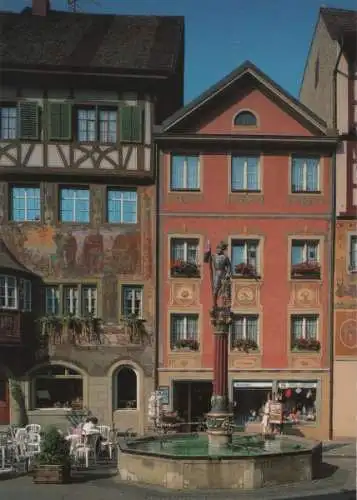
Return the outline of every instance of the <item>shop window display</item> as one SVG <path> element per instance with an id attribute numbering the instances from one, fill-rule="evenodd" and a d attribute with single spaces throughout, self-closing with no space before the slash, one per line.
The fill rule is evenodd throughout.
<path id="1" fill-rule="evenodd" d="M 316 401 L 317 383 L 312 383 L 280 382 L 278 385 L 277 399 L 283 403 L 283 408 L 284 422 L 293 424 L 312 423 L 316 422 Z"/>

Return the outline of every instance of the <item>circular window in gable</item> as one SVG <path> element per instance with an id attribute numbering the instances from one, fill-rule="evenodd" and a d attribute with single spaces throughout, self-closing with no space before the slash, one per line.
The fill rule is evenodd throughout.
<path id="1" fill-rule="evenodd" d="M 257 125 L 257 119 L 255 115 L 251 111 L 245 110 L 243 111 L 238 112 L 234 119 L 234 124 L 235 126 L 246 127 L 256 127 Z"/>

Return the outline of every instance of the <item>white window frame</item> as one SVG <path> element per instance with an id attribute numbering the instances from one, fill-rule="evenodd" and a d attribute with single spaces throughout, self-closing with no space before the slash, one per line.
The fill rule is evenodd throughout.
<path id="1" fill-rule="evenodd" d="M 39 185 L 29 186 L 13 185 L 11 188 L 11 220 L 15 222 L 41 222 L 41 189 Z M 37 200 L 37 197 L 29 196 L 27 189 L 37 189 L 39 193 L 39 199 L 40 205 L 38 218 L 29 218 L 28 214 L 29 210 L 28 204 L 30 200 Z M 24 219 L 19 219 L 15 217 L 15 212 L 13 208 L 13 199 L 24 200 Z M 24 196 L 14 196 L 14 195 L 17 189 L 24 189 Z"/>
<path id="2" fill-rule="evenodd" d="M 231 242 L 231 261 L 232 259 L 233 253 L 233 249 L 235 246 L 239 246 L 239 244 L 237 243 L 243 242 L 244 244 L 244 264 L 249 264 L 248 255 L 248 246 L 254 242 L 256 245 L 256 249 L 255 247 L 256 253 L 256 272 L 259 273 L 260 271 L 260 247 L 261 241 L 257 238 L 248 238 L 250 239 L 242 238 L 234 238 Z"/>
<path id="3" fill-rule="evenodd" d="M 307 189 L 307 165 L 306 160 L 307 160 L 311 159 L 309 157 L 293 156 L 291 166 L 291 190 L 293 194 L 310 193 L 315 193 L 320 191 L 321 179 L 320 181 L 321 169 L 321 158 L 319 159 L 317 167 L 317 187 L 316 191 L 311 191 Z M 294 191 L 293 188 L 293 160 L 294 158 L 302 160 L 304 160 L 303 169 L 303 189 L 300 191 Z"/>
<path id="4" fill-rule="evenodd" d="M 256 193 L 261 191 L 261 159 L 259 156 L 251 155 L 252 156 L 246 155 L 247 156 L 241 155 L 232 155 L 231 158 L 231 189 L 230 189 L 232 193 L 238 193 L 244 191 Z M 244 182 L 242 190 L 234 190 L 232 184 L 233 162 L 234 158 L 245 158 L 244 165 L 243 170 L 244 168 L 243 174 Z M 248 189 L 248 163 L 247 159 L 250 157 L 257 158 L 257 184 L 256 189 Z"/>
<path id="5" fill-rule="evenodd" d="M 81 289 L 81 306 L 82 316 L 86 316 L 90 315 L 96 317 L 98 313 L 98 304 L 97 300 L 98 296 L 97 291 L 97 286 L 82 284 Z M 88 311 L 85 310 L 86 299 L 88 302 Z M 94 312 L 90 312 L 93 308 Z"/>
<path id="6" fill-rule="evenodd" d="M 60 221 L 63 223 L 69 223 L 88 224 L 90 221 L 90 209 L 91 211 L 90 202 L 91 204 L 90 195 L 90 188 L 80 188 L 64 187 L 60 187 Z M 62 194 L 65 190 L 73 192 L 71 198 L 66 198 L 66 201 L 72 201 L 72 221 L 64 221 L 62 217 Z M 77 219 L 77 202 L 84 201 L 88 202 L 88 221 L 82 221 L 79 219 Z M 88 198 L 82 198 L 79 196 L 77 196 L 78 191 L 88 193 Z M 83 213 L 79 210 L 79 214 Z"/>
<path id="7" fill-rule="evenodd" d="M 292 242 L 292 249 L 291 251 L 293 252 L 294 245 L 301 247 L 303 246 L 303 261 L 300 263 L 311 262 L 315 262 L 320 263 L 320 241 L 315 239 L 293 239 Z M 316 252 L 316 260 L 312 261 L 307 258 L 308 256 L 308 248 L 309 244 L 316 244 L 317 251 Z"/>
<path id="8" fill-rule="evenodd" d="M 0 113 L 1 122 L 0 137 L 1 140 L 13 140 L 17 138 L 18 136 L 18 109 L 16 106 L 12 105 L 7 105 L 5 104 L 1 106 Z M 4 110 L 11 111 L 15 111 L 15 116 L 6 116 L 7 124 L 10 124 L 12 120 L 15 120 L 15 128 L 3 128 L 3 124 L 5 121 L 5 119 L 3 123 L 3 114 Z M 14 136 L 9 137 L 12 134 L 8 134 L 9 131 L 14 131 Z M 5 133 L 5 129 L 7 133 L 6 135 Z"/>
<path id="9" fill-rule="evenodd" d="M 185 314 L 181 313 L 173 313 L 171 314 L 170 323 L 170 342 L 174 341 L 173 340 L 173 332 L 174 318 L 180 316 L 183 320 L 184 328 L 183 337 L 177 338 L 176 341 L 181 340 L 193 340 L 198 342 L 199 340 L 199 315 L 195 313 L 189 313 Z M 189 337 L 188 334 L 188 320 L 190 316 L 195 317 L 197 328 L 195 334 L 197 334 L 193 337 Z"/>
<path id="10" fill-rule="evenodd" d="M 18 298 L 19 300 L 18 293 L 18 282 L 16 278 L 12 276 L 2 275 L 0 275 L 0 279 L 4 279 L 4 287 L 5 293 L 4 297 L 5 299 L 4 303 L 5 302 L 4 306 L 2 306 L 3 309 L 16 310 L 18 309 Z M 9 306 L 9 293 L 8 295 L 9 288 L 12 288 L 15 290 L 15 301 L 14 306 Z M 11 281 L 12 279 L 14 284 L 10 287 L 9 286 L 9 281 Z"/>
<path id="11" fill-rule="evenodd" d="M 302 320 L 302 335 L 301 339 L 305 340 L 306 338 L 307 340 L 307 331 L 306 327 L 307 319 L 311 319 L 312 317 L 316 319 L 316 337 L 312 340 L 319 340 L 319 318 L 318 314 L 310 314 L 312 315 L 307 314 L 303 315 L 304 314 L 292 314 L 291 317 L 290 321 L 291 325 L 291 340 L 296 341 L 300 339 L 298 338 L 293 337 L 294 330 L 293 327 L 293 319 Z"/>
<path id="12" fill-rule="evenodd" d="M 60 312 L 61 303 L 60 296 L 60 287 L 55 285 L 46 285 L 45 288 L 45 314 L 48 315 L 58 315 Z M 54 307 L 56 299 L 57 299 L 58 308 L 56 311 Z M 48 309 L 49 297 L 50 299 L 51 305 L 51 309 Z"/>
<path id="13" fill-rule="evenodd" d="M 79 316 L 80 306 L 80 291 L 78 285 L 64 285 L 62 294 L 63 300 L 63 304 L 62 308 L 64 314 L 71 314 L 75 316 Z M 66 292 L 69 291 L 69 307 L 67 311 L 67 297 Z M 74 306 L 76 298 L 76 308 Z"/>
<path id="14" fill-rule="evenodd" d="M 201 184 L 200 161 L 200 155 L 175 155 L 173 154 L 171 158 L 170 187 L 171 191 L 199 191 L 201 188 Z M 184 161 L 184 167 L 183 172 L 182 185 L 178 188 L 172 188 L 172 174 L 173 166 L 172 159 L 175 157 L 181 157 L 185 158 Z M 197 157 L 197 175 L 198 183 L 197 187 L 188 187 L 188 165 L 187 158 L 189 157 Z"/>
<path id="15" fill-rule="evenodd" d="M 247 320 L 251 318 L 255 318 L 257 323 L 257 337 L 256 342 L 259 346 L 260 328 L 259 315 L 257 314 L 236 314 L 237 318 L 235 319 L 242 318 L 243 318 L 243 333 L 242 340 L 247 340 Z M 232 335 L 232 340 L 241 340 L 239 339 Z M 235 322 L 234 318 L 232 324 L 232 329 L 231 333 L 233 334 L 233 325 Z"/>
<path id="16" fill-rule="evenodd" d="M 107 192 L 107 219 L 110 224 L 137 224 L 138 220 L 138 198 L 137 191 L 131 190 L 115 189 L 117 188 L 110 188 Z M 120 204 L 120 212 L 119 210 L 120 220 L 118 221 L 109 221 L 110 217 L 109 216 L 110 211 L 109 210 L 109 201 L 115 201 Z M 130 222 L 124 221 L 124 204 L 129 202 L 135 204 L 135 220 Z M 135 198 L 128 200 L 124 200 L 124 194 L 129 192 L 133 196 L 135 193 Z M 110 200 L 109 199 L 109 193 L 116 193 L 116 196 Z"/>
<path id="17" fill-rule="evenodd" d="M 136 292 L 140 291 L 140 312 L 138 318 L 138 319 L 142 319 L 143 317 L 143 306 L 144 290 L 142 285 L 132 285 L 128 284 L 122 286 L 122 316 L 126 317 L 125 304 L 125 293 L 130 291 L 132 293 L 131 304 L 131 312 L 128 313 L 131 314 L 135 314 L 135 296 Z"/>
<path id="18" fill-rule="evenodd" d="M 178 244 L 183 244 L 184 259 L 183 260 L 184 262 L 188 262 L 188 246 L 191 244 L 195 243 L 196 249 L 196 256 L 195 263 L 198 264 L 199 258 L 199 240 L 196 238 L 186 238 L 174 237 L 176 238 L 171 238 L 170 242 L 171 246 L 171 259 L 172 259 L 174 251 L 175 246 L 176 242 Z"/>

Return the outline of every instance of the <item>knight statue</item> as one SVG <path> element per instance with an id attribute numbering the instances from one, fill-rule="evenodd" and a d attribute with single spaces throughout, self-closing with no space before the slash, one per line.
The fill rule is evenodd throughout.
<path id="1" fill-rule="evenodd" d="M 210 264 L 210 269 L 213 305 L 213 310 L 217 310 L 219 308 L 230 309 L 231 303 L 231 282 L 232 268 L 230 259 L 227 254 L 228 246 L 225 242 L 220 242 L 216 248 L 216 253 L 212 253 L 209 241 L 204 254 L 204 262 Z"/>

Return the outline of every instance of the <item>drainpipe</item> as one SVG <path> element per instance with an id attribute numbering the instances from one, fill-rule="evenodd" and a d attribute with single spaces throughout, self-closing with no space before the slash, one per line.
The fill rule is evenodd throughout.
<path id="1" fill-rule="evenodd" d="M 331 222 L 331 231 L 330 272 L 330 313 L 329 317 L 330 333 L 330 343 L 329 347 L 330 353 L 330 382 L 329 395 L 330 399 L 329 412 L 329 440 L 333 440 L 333 422 L 334 400 L 334 346 L 335 324 L 335 305 L 335 251 L 336 229 L 337 216 L 336 215 L 336 179 L 337 175 L 336 170 L 336 151 L 334 151 L 332 159 L 331 192 L 332 201 L 331 206 L 332 213 Z M 333 74 L 333 128 L 337 131 L 337 79 L 338 67 L 343 51 L 343 39 L 340 42 L 340 49 Z"/>
<path id="2" fill-rule="evenodd" d="M 158 371 L 159 365 L 160 333 L 160 292 L 161 288 L 160 283 L 160 275 L 161 273 L 159 268 L 160 258 L 160 157 L 158 145 L 155 142 L 154 147 L 154 174 L 156 193 L 156 202 L 155 231 L 155 331 L 154 366 L 154 389 L 157 390 L 159 383 Z"/>

